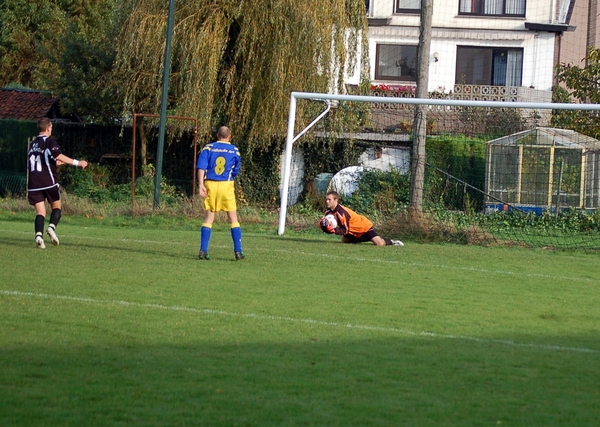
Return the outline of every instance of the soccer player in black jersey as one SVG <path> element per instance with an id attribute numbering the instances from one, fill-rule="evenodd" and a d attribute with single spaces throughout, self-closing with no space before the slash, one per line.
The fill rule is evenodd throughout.
<path id="1" fill-rule="evenodd" d="M 52 132 L 52 122 L 47 118 L 43 118 L 38 121 L 38 130 L 39 134 L 30 145 L 27 158 L 28 162 L 28 202 L 36 209 L 35 228 L 35 241 L 38 248 L 45 249 L 43 234 L 46 212 L 46 199 L 52 208 L 47 233 L 53 245 L 59 245 L 59 240 L 56 234 L 56 228 L 61 216 L 61 203 L 57 169 L 57 165 L 66 164 L 84 168 L 88 165 L 88 161 L 73 159 L 64 155 L 56 141 L 50 137 Z"/>

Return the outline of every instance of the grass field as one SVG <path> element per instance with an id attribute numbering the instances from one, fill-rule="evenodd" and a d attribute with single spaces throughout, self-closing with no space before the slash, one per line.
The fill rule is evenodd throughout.
<path id="1" fill-rule="evenodd" d="M 313 233 L 280 236 L 248 226 L 244 228 L 245 261 L 234 261 L 230 236 L 225 225 L 215 228 L 210 250 L 212 261 L 197 261 L 198 237 L 197 224 L 156 228 L 101 226 L 100 221 L 64 218 L 59 227 L 60 246 L 39 250 L 33 245 L 33 221 L 0 220 L 0 426 L 562 426 L 600 426 L 600 260 L 598 255 L 513 248 L 411 244 L 402 247 L 377 248 L 371 245 L 342 245 L 336 237 Z"/>

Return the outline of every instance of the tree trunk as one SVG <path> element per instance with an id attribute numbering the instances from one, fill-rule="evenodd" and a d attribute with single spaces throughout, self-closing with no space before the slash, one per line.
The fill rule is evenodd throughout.
<path id="1" fill-rule="evenodd" d="M 144 120 L 142 117 L 138 125 L 138 132 L 140 143 L 140 153 L 142 168 L 143 171 L 147 165 L 147 138 L 144 125 Z"/>
<path id="2" fill-rule="evenodd" d="M 414 125 L 414 135 L 412 157 L 410 203 L 410 213 L 413 218 L 421 218 L 423 211 L 423 192 L 425 176 L 426 150 L 427 112 L 427 105 L 417 104 L 415 110 Z M 428 98 L 428 81 L 432 18 L 432 0 L 422 0 L 421 21 L 418 61 L 417 92 L 416 94 L 417 98 Z"/>

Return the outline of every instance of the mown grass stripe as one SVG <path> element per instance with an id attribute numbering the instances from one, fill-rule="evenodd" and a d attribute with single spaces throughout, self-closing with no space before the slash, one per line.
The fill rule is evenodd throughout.
<path id="1" fill-rule="evenodd" d="M 563 280 L 579 282 L 596 282 L 597 280 L 590 278 L 570 276 L 558 276 L 536 273 L 531 273 L 517 272 L 509 270 L 493 270 L 480 268 L 440 264 L 413 262 L 376 258 L 372 258 L 345 256 L 326 253 L 316 253 L 282 249 L 269 249 L 245 246 L 245 252 L 251 253 L 252 251 L 265 252 L 272 252 L 297 255 L 329 258 L 350 261 L 377 263 L 396 265 L 400 265 L 410 267 L 443 269 L 473 272 L 477 273 L 536 278 L 551 280 Z M 147 244 L 155 244 L 162 245 L 167 244 L 183 246 L 184 245 L 193 245 L 195 252 L 196 250 L 197 242 L 165 241 L 130 239 L 123 238 L 119 239 L 88 236 L 73 235 L 63 234 L 70 239 L 92 240 L 115 242 L 125 242 Z M 4 232 L 20 234 L 32 234 L 29 232 L 1 229 L 0 232 Z M 211 244 L 212 248 L 226 249 L 232 246 L 226 245 Z M 409 250 L 407 247 L 400 250 Z"/>
<path id="2" fill-rule="evenodd" d="M 119 300 L 103 300 L 92 298 L 17 291 L 5 290 L 0 290 L 0 294 L 18 297 L 29 297 L 70 301 L 106 305 L 116 305 L 195 313 L 276 321 L 284 321 L 294 323 L 310 324 L 320 326 L 345 328 L 349 329 L 396 333 L 403 335 L 470 341 L 483 344 L 496 344 L 521 348 L 528 348 L 555 351 L 598 354 L 600 351 L 587 348 L 528 343 L 521 343 L 510 340 L 488 339 L 478 337 L 459 335 L 441 334 L 425 331 L 417 332 L 398 328 L 379 326 L 360 325 L 349 323 L 330 322 L 321 320 L 296 318 L 284 316 L 262 315 L 251 313 L 237 313 L 214 309 L 174 306 L 149 303 L 141 303 Z"/>

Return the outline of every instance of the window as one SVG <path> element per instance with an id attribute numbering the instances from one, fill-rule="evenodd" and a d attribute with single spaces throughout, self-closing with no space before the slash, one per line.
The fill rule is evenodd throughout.
<path id="1" fill-rule="evenodd" d="M 459 15 L 482 15 L 505 16 L 512 16 L 525 17 L 525 6 L 526 0 L 460 0 L 459 11 Z"/>
<path id="2" fill-rule="evenodd" d="M 378 44 L 376 51 L 376 63 L 375 78 L 385 80 L 410 81 L 416 81 L 417 73 L 417 57 L 418 47 L 415 45 L 390 45 Z"/>
<path id="3" fill-rule="evenodd" d="M 421 13 L 421 0 L 396 0 L 396 6 L 395 13 Z"/>
<path id="4" fill-rule="evenodd" d="M 469 47 L 459 46 L 457 48 L 456 84 L 492 85 L 503 86 L 521 86 L 522 82 L 523 50 L 519 49 Z"/>

